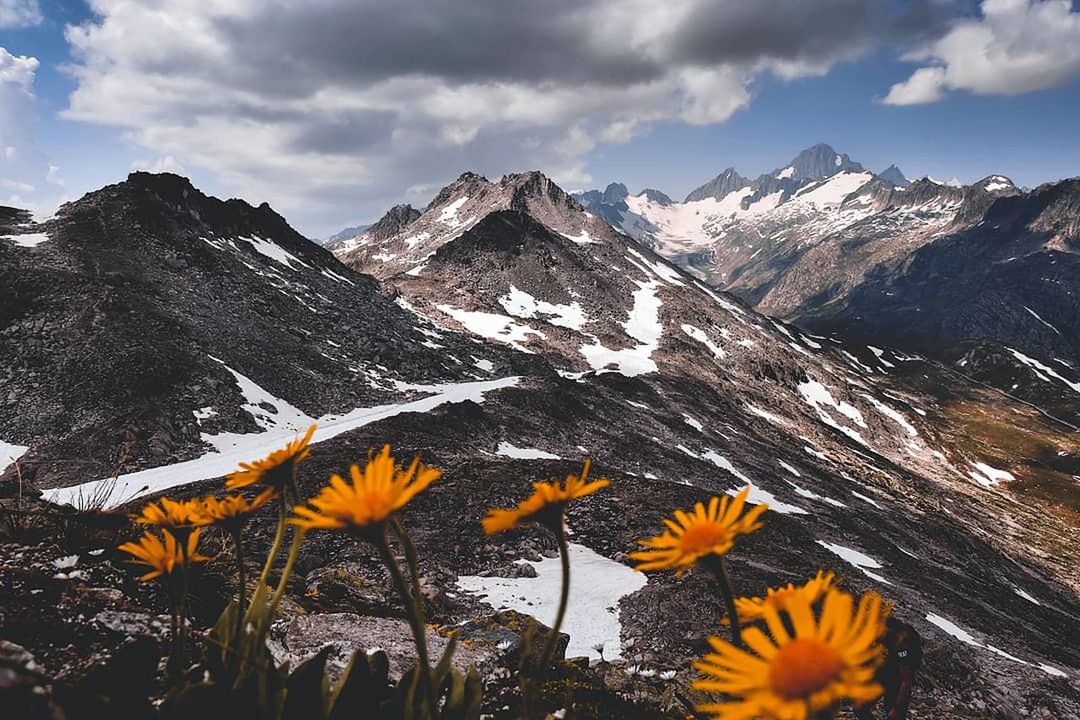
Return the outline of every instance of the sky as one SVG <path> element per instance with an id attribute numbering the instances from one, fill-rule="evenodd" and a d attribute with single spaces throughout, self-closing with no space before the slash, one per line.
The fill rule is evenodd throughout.
<path id="1" fill-rule="evenodd" d="M 909 176 L 972 181 L 999 172 L 1025 186 L 1080 175 L 1080 0 L 422 0 L 0 0 L 0 202 L 48 215 L 57 205 L 140 170 L 184 173 L 207 194 L 269 203 L 303 233 L 322 238 L 345 226 L 371 222 L 399 201 L 422 207 L 447 183 L 468 169 L 495 178 L 512 171 L 541 169 L 570 191 L 623 182 L 633 191 L 652 186 L 678 198 L 731 165 L 748 177 L 782 167 L 803 148 L 823 141 L 874 171 L 895 163 Z"/>

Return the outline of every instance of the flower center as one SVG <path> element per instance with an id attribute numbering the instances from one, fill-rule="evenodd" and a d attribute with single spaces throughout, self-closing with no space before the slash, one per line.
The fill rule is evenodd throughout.
<path id="1" fill-rule="evenodd" d="M 680 544 L 685 551 L 706 551 L 718 545 L 726 544 L 730 539 L 730 532 L 728 528 L 716 523 L 703 523 L 692 525 L 685 530 L 680 539 Z"/>
<path id="2" fill-rule="evenodd" d="M 835 649 L 820 641 L 802 638 L 796 638 L 782 647 L 770 662 L 769 677 L 770 686 L 775 693 L 788 700 L 806 698 L 840 679 L 845 664 L 841 656 Z"/>

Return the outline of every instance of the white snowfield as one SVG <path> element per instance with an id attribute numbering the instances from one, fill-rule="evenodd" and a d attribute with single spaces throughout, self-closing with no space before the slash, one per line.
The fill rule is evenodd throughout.
<path id="1" fill-rule="evenodd" d="M 278 409 L 276 416 L 257 407 L 256 421 L 266 429 L 263 433 L 203 435 L 203 439 L 216 449 L 196 459 L 118 476 L 106 502 L 106 507 L 113 507 L 137 497 L 204 480 L 222 476 L 237 469 L 240 462 L 260 458 L 280 447 L 313 424 L 319 425 L 311 442 L 315 444 L 384 419 L 407 413 L 424 413 L 442 405 L 470 401 L 482 403 L 487 393 L 517 384 L 521 378 L 513 376 L 493 380 L 428 386 L 409 386 L 415 390 L 430 392 L 430 396 L 404 402 L 357 409 L 343 415 L 326 415 L 314 419 L 285 401 L 275 397 L 249 379 L 227 367 L 236 379 L 248 404 L 244 406 L 250 410 L 261 402 L 268 402 Z M 78 504 L 82 498 L 92 497 L 113 482 L 110 477 L 73 486 L 46 490 L 44 498 L 58 504 Z"/>
<path id="2" fill-rule="evenodd" d="M 843 200 L 874 178 L 871 173 L 844 171 L 804 187 L 786 201 L 781 202 L 783 191 L 777 191 L 743 207 L 743 202 L 754 192 L 749 185 L 729 193 L 721 199 L 713 198 L 665 205 L 652 200 L 644 193 L 626 198 L 628 209 L 620 228 L 634 237 L 651 236 L 666 250 L 691 251 L 708 246 L 738 224 L 747 221 L 754 222 L 765 217 L 777 220 L 811 211 L 828 213 L 828 224 L 837 229 L 872 214 L 873 210 L 868 203 L 844 205 Z M 787 167 L 775 175 L 780 179 L 794 176 L 794 167 Z"/>
<path id="3" fill-rule="evenodd" d="M 604 660 L 621 659 L 619 599 L 643 588 L 648 580 L 644 574 L 605 557 L 580 544 L 570 543 L 571 578 L 568 608 L 562 631 L 570 635 L 566 657 L 585 656 L 598 660 L 601 654 L 595 648 L 602 644 Z M 531 616 L 550 627 L 554 622 L 558 606 L 561 582 L 561 567 L 559 558 L 545 558 L 532 564 L 538 575 L 534 578 L 509 578 L 466 576 L 458 577 L 457 584 L 461 589 L 476 594 L 495 609 L 511 609 Z"/>

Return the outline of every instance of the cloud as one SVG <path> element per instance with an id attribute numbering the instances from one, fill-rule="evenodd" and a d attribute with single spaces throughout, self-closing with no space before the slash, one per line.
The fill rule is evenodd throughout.
<path id="1" fill-rule="evenodd" d="M 0 28 L 14 28 L 34 26 L 42 22 L 43 18 L 39 7 L 38 0 L 0 0 Z"/>
<path id="2" fill-rule="evenodd" d="M 186 174 L 186 169 L 172 155 L 167 156 L 158 157 L 153 160 L 137 160 L 131 163 L 131 170 L 155 173 L 172 173 L 180 175 Z"/>
<path id="3" fill-rule="evenodd" d="M 6 88 L 7 91 L 20 90 L 24 93 L 29 94 L 35 78 L 36 72 L 39 66 L 39 61 L 33 57 L 12 55 L 6 48 L 0 47 L 0 87 Z"/>
<path id="4" fill-rule="evenodd" d="M 38 110 L 34 87 L 39 62 L 35 57 L 13 55 L 5 47 L 0 47 L 0 204 L 26 208 L 39 213 L 46 213 L 54 208 L 61 198 L 63 182 L 58 175 L 60 169 L 50 163 L 37 147 Z"/>
<path id="5" fill-rule="evenodd" d="M 136 144 L 190 167 L 209 168 L 230 191 L 256 201 L 267 200 L 301 222 L 324 216 L 372 217 L 394 201 L 428 201 L 417 190 L 471 169 L 493 176 L 511 170 L 539 167 L 564 183 L 587 183 L 586 156 L 601 143 L 624 143 L 664 120 L 700 125 L 725 121 L 752 101 L 756 81 L 769 75 L 786 79 L 819 74 L 880 44 L 934 38 L 944 27 L 937 11 L 943 0 L 918 0 L 898 5 L 890 0 L 776 0 L 765 4 L 736 0 L 474 0 L 313 0 L 303 3 L 245 0 L 91 0 L 93 19 L 67 29 L 76 83 L 66 117 L 121 127 Z"/>
<path id="6" fill-rule="evenodd" d="M 893 85 L 882 103 L 894 105 L 907 105 L 933 102 L 942 99 L 950 89 L 982 94 L 1015 95 L 1060 86 L 1080 76 L 1080 12 L 1073 12 L 1071 0 L 983 0 L 980 17 L 961 20 L 954 23 L 947 33 L 904 58 L 929 64 L 916 70 L 908 80 Z"/>

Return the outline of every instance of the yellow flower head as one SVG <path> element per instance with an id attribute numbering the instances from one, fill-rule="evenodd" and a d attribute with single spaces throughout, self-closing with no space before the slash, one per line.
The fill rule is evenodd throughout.
<path id="1" fill-rule="evenodd" d="M 386 444 L 377 456 L 370 451 L 368 461 L 362 472 L 357 464 L 350 467 L 351 484 L 337 474 L 331 476 L 329 485 L 323 488 L 309 503 L 312 507 L 297 507 L 290 522 L 304 530 L 348 528 L 361 531 L 380 526 L 390 515 L 404 506 L 416 495 L 441 476 L 441 470 L 424 466 L 417 457 L 406 470 L 398 465 L 390 452 L 390 446 Z"/>
<path id="2" fill-rule="evenodd" d="M 159 501 L 149 503 L 143 507 L 140 513 L 134 517 L 134 521 L 139 524 L 152 525 L 177 531 L 187 531 L 206 524 L 202 517 L 202 503 L 196 500 L 175 501 L 163 496 Z"/>
<path id="3" fill-rule="evenodd" d="M 292 440 L 283 448 L 274 451 L 264 458 L 250 463 L 240 463 L 240 469 L 228 475 L 225 486 L 229 489 L 237 489 L 255 484 L 259 484 L 280 490 L 292 484 L 294 467 L 310 455 L 309 444 L 312 436 L 316 429 L 316 425 L 311 425 L 303 437 Z"/>
<path id="4" fill-rule="evenodd" d="M 485 533 L 490 535 L 517 527 L 522 523 L 532 521 L 540 522 L 557 532 L 561 527 L 563 520 L 563 512 L 570 501 L 586 496 L 610 485 L 610 479 L 587 480 L 592 460 L 586 459 L 580 476 L 568 475 L 563 486 L 558 481 L 548 482 L 537 482 L 533 484 L 534 490 L 533 494 L 511 509 L 491 509 L 482 521 Z"/>
<path id="5" fill-rule="evenodd" d="M 749 491 L 749 485 L 733 498 L 727 496 L 711 498 L 707 507 L 699 501 L 690 513 L 680 510 L 675 511 L 673 520 L 666 517 L 663 521 L 667 528 L 662 535 L 639 541 L 639 544 L 650 549 L 631 552 L 630 557 L 640 562 L 636 569 L 644 571 L 674 568 L 680 575 L 702 558 L 709 555 L 723 555 L 730 550 L 738 536 L 752 532 L 763 525 L 758 519 L 769 507 L 765 504 L 759 504 L 742 514 Z"/>
<path id="6" fill-rule="evenodd" d="M 117 548 L 133 556 L 132 563 L 149 566 L 152 570 L 138 579 L 145 582 L 166 574 L 171 574 L 175 568 L 184 565 L 184 554 L 180 545 L 175 536 L 167 530 L 162 530 L 164 541 L 152 532 L 145 532 L 138 542 L 127 542 Z M 198 553 L 197 548 L 200 530 L 196 529 L 187 536 L 186 543 L 187 560 L 188 564 L 208 561 L 209 558 Z"/>
<path id="7" fill-rule="evenodd" d="M 204 523 L 223 526 L 237 526 L 241 523 L 252 513 L 260 508 L 272 499 L 278 492 L 273 488 L 268 488 L 250 500 L 242 495 L 231 495 L 220 498 L 213 496 L 207 496 L 201 500 L 200 516 Z"/>
<path id="8" fill-rule="evenodd" d="M 829 591 L 835 587 L 837 582 L 835 573 L 819 571 L 815 577 L 802 585 L 796 586 L 790 583 L 785 587 L 773 589 L 769 587 L 765 598 L 736 598 L 735 603 L 740 622 L 745 623 L 756 621 L 762 619 L 766 607 L 772 607 L 779 611 L 786 611 L 788 603 L 793 596 L 802 595 L 812 606 Z M 730 621 L 725 617 L 725 624 Z"/>
<path id="9" fill-rule="evenodd" d="M 759 627 L 750 627 L 741 634 L 747 650 L 741 649 L 721 638 L 712 637 L 708 640 L 714 651 L 693 665 L 707 676 L 692 683 L 695 689 L 732 696 L 732 701 L 697 706 L 699 711 L 712 714 L 715 720 L 750 720 L 756 718 L 769 718 L 773 720 L 805 720 L 843 700 L 865 702 L 878 698 L 883 688 L 874 682 L 875 669 L 884 657 L 880 639 L 884 631 L 887 613 L 880 596 L 872 592 L 863 595 L 856 609 L 852 595 L 833 588 L 827 592 L 820 615 L 816 618 L 809 599 L 803 594 L 791 595 L 783 617 L 776 607 L 766 606 L 762 614 L 772 638 Z"/>

